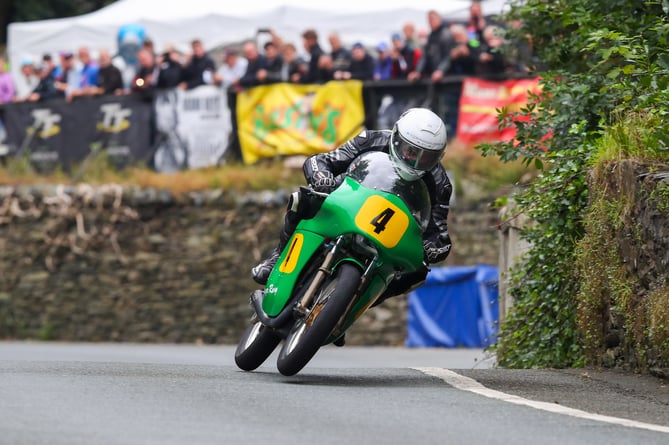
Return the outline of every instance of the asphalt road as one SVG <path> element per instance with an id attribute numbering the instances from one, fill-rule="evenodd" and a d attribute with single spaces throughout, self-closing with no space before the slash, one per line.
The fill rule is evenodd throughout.
<path id="1" fill-rule="evenodd" d="M 233 364 L 232 346 L 201 346 L 29 343 L 0 343 L 0 444 L 369 444 L 510 444 L 669 444 L 669 390 L 663 381 L 641 376 L 581 370 L 506 370 L 493 368 L 494 360 L 477 350 L 378 348 L 325 347 L 299 375 L 285 378 L 274 369 L 274 356 L 256 372 L 240 372 Z M 559 413 L 542 410 L 541 400 L 548 407 L 573 407 L 582 411 Z M 615 422 L 619 416 L 643 422 L 627 426 Z M 597 413 L 609 416 L 604 421 L 573 414 Z"/>

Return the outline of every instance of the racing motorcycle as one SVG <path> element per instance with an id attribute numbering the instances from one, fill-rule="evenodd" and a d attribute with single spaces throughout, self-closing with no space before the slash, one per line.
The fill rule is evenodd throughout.
<path id="1" fill-rule="evenodd" d="M 264 288 L 253 291 L 250 298 L 254 312 L 250 324 L 242 335 L 235 353 L 235 362 L 241 370 L 251 371 L 263 364 L 283 340 L 277 362 L 279 373 L 288 376 L 296 374 L 312 359 L 320 347 L 342 339 L 346 330 L 369 308 L 376 302 L 393 279 L 403 273 L 413 272 L 426 267 L 421 239 L 430 217 L 429 195 L 423 181 L 405 181 L 398 175 L 388 154 L 380 152 L 364 153 L 351 163 L 340 185 L 330 194 L 317 192 L 305 186 L 291 196 L 290 207 L 302 218 L 279 258 Z"/>

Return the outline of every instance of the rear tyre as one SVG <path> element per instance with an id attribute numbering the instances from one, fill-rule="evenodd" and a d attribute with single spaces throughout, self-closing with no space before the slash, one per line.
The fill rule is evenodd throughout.
<path id="1" fill-rule="evenodd" d="M 344 263 L 338 267 L 333 278 L 325 282 L 315 295 L 313 305 L 305 317 L 296 321 L 285 340 L 278 357 L 277 367 L 281 374 L 288 376 L 296 374 L 310 361 L 329 336 L 343 315 L 360 282 L 361 272 L 354 264 Z"/>
<path id="2" fill-rule="evenodd" d="M 271 329 L 263 325 L 259 320 L 247 327 L 242 335 L 235 352 L 235 362 L 239 368 L 246 371 L 250 371 L 254 370 L 262 364 L 271 354 L 279 343 L 280 339 L 277 335 L 272 332 Z"/>

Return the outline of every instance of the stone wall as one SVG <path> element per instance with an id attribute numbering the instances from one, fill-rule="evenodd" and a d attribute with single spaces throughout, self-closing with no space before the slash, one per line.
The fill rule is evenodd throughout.
<path id="1" fill-rule="evenodd" d="M 250 268 L 276 244 L 288 191 L 240 194 L 219 190 L 196 192 L 178 198 L 165 191 L 127 188 L 109 185 L 100 187 L 42 187 L 0 188 L 0 338 L 51 339 L 70 341 L 191 342 L 232 344 L 236 342 L 251 313 L 247 297 L 256 286 L 250 277 Z M 454 208 L 450 220 L 454 249 L 446 264 L 497 264 L 497 214 L 487 206 L 488 199 Z M 406 334 L 406 297 L 397 297 L 370 311 L 349 332 L 347 344 L 402 345 Z"/>
<path id="2" fill-rule="evenodd" d="M 579 296 L 578 319 L 583 332 L 586 354 L 590 361 L 605 366 L 655 370 L 669 376 L 669 166 L 656 164 L 649 165 L 631 160 L 603 164 L 591 174 L 589 214 L 586 220 L 586 235 L 580 246 L 582 278 L 582 290 Z"/>

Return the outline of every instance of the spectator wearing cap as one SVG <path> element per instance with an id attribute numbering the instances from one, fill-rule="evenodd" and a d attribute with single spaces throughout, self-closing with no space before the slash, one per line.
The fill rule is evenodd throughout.
<path id="1" fill-rule="evenodd" d="M 387 80 L 391 79 L 392 69 L 393 63 L 393 59 L 390 52 L 388 44 L 385 42 L 380 42 L 376 47 L 377 54 L 377 58 L 375 60 L 374 76 L 374 80 Z"/>
<path id="2" fill-rule="evenodd" d="M 393 63 L 391 71 L 391 78 L 396 79 L 406 79 L 409 73 L 415 70 L 417 63 L 421 56 L 421 49 L 413 47 L 411 43 L 403 39 L 400 33 L 393 33 L 391 37 L 391 42 L 392 46 L 391 51 L 391 55 L 393 59 Z"/>
<path id="3" fill-rule="evenodd" d="M 60 66 L 55 64 L 51 55 L 47 53 L 42 56 L 42 63 L 45 64 L 51 75 L 56 80 L 60 75 L 62 70 Z"/>
<path id="4" fill-rule="evenodd" d="M 14 100 L 17 101 L 25 100 L 33 91 L 39 82 L 39 78 L 35 72 L 33 59 L 29 57 L 25 57 L 21 62 L 20 70 L 22 75 L 17 78 L 13 79 L 16 90 L 16 95 Z"/>
<path id="5" fill-rule="evenodd" d="M 66 99 L 71 100 L 75 92 L 79 90 L 81 81 L 80 80 L 80 75 L 76 67 L 76 61 L 73 54 L 70 52 L 66 51 L 60 53 L 61 67 L 61 73 L 56 79 L 56 88 L 65 95 Z"/>
<path id="6" fill-rule="evenodd" d="M 408 80 L 414 80 L 424 77 L 430 78 L 432 82 L 439 82 L 450 68 L 451 64 L 450 52 L 455 47 L 455 42 L 447 24 L 436 10 L 429 10 L 427 18 L 431 31 L 429 35 L 420 60 L 419 60 L 415 70 L 408 75 Z"/>
<path id="7" fill-rule="evenodd" d="M 328 35 L 328 40 L 331 48 L 330 55 L 332 59 L 333 65 L 334 76 L 338 78 L 337 72 L 344 72 L 349 70 L 351 59 L 351 52 L 343 46 L 339 35 L 337 32 L 333 32 Z"/>
<path id="8" fill-rule="evenodd" d="M 192 52 L 189 60 L 183 70 L 183 76 L 182 81 L 179 86 L 183 89 L 192 89 L 205 84 L 205 78 L 212 75 L 215 71 L 215 65 L 213 61 L 206 53 L 203 43 L 199 39 L 195 39 L 191 43 Z M 204 72 L 209 72 L 209 75 L 205 76 Z"/>
<path id="9" fill-rule="evenodd" d="M 64 96 L 63 92 L 57 89 L 55 84 L 55 80 L 47 66 L 42 63 L 38 63 L 34 68 L 36 73 L 39 78 L 39 82 L 33 91 L 28 97 L 28 101 L 35 102 L 41 102 L 52 99 L 61 98 Z"/>
<path id="10" fill-rule="evenodd" d="M 224 89 L 227 89 L 238 84 L 239 80 L 246 72 L 248 64 L 247 58 L 240 57 L 239 52 L 233 48 L 229 48 L 225 50 L 223 58 L 223 63 L 216 72 L 213 78 L 213 83 Z"/>
<path id="11" fill-rule="evenodd" d="M 6 60 L 2 57 L 0 57 L 0 104 L 9 103 L 13 101 L 16 95 L 16 91 L 14 83 L 11 74 L 5 70 L 5 66 Z"/>
<path id="12" fill-rule="evenodd" d="M 304 75 L 300 76 L 300 83 L 317 83 L 321 73 L 320 74 L 321 67 L 319 67 L 319 61 L 324 52 L 320 46 L 318 40 L 318 35 L 316 31 L 312 29 L 307 29 L 302 33 L 303 45 L 304 48 L 309 55 L 309 59 L 307 71 Z"/>
<path id="13" fill-rule="evenodd" d="M 352 59 L 349 72 L 350 74 L 350 79 L 365 80 L 371 80 L 374 78 L 375 60 L 370 54 L 368 54 L 364 46 L 360 42 L 356 42 L 352 48 Z"/>
<path id="14" fill-rule="evenodd" d="M 259 52 L 258 47 L 256 42 L 249 40 L 243 44 L 242 49 L 243 54 L 247 61 L 247 67 L 243 76 L 239 79 L 238 84 L 240 87 L 247 88 L 253 87 L 259 85 L 265 81 L 267 64 L 267 60 L 265 56 Z"/>
<path id="15" fill-rule="evenodd" d="M 179 52 L 172 45 L 167 45 L 164 50 L 158 61 L 158 65 L 159 71 L 156 86 L 159 89 L 174 88 L 179 85 L 183 77 L 183 68 Z"/>

